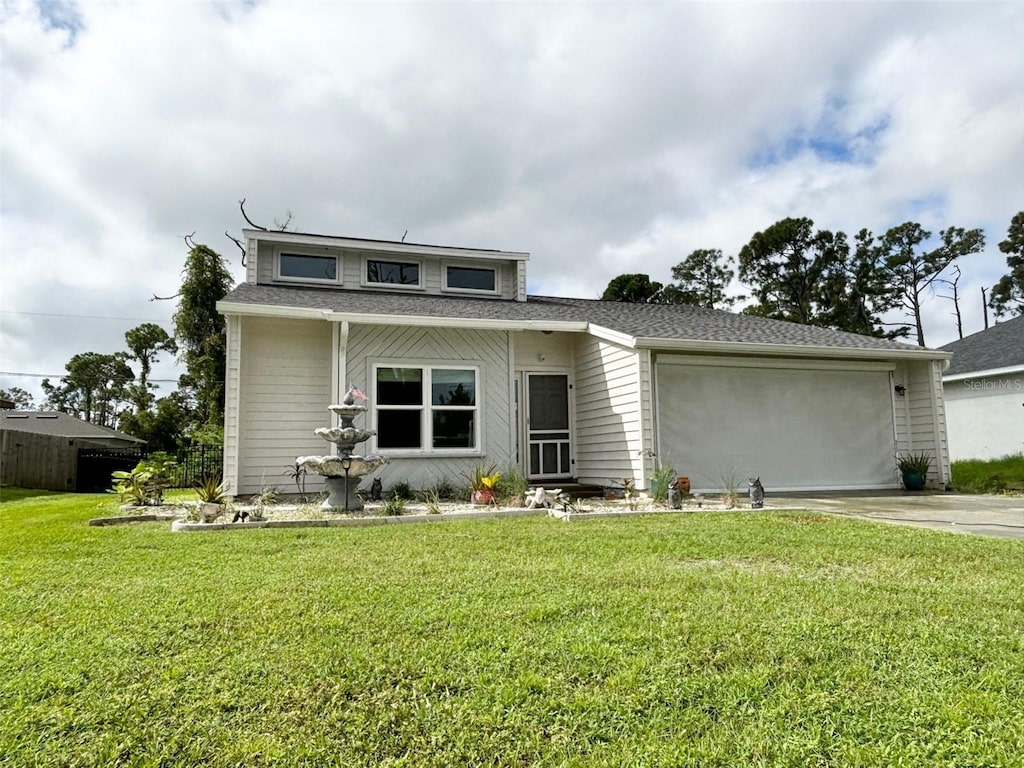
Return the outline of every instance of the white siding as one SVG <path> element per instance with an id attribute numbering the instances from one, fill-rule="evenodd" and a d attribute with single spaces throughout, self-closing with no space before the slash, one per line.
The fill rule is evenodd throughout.
<path id="1" fill-rule="evenodd" d="M 641 486 L 645 484 L 644 463 L 639 453 L 643 448 L 643 410 L 641 406 L 641 355 L 633 350 L 592 337 L 581 337 L 576 350 L 575 399 L 576 427 L 576 472 L 579 482 L 606 485 L 610 481 L 630 476 Z"/>
<path id="2" fill-rule="evenodd" d="M 993 459 L 1024 452 L 1024 370 L 1018 373 L 950 381 L 944 384 L 944 399 L 947 415 L 951 459 Z"/>
<path id="3" fill-rule="evenodd" d="M 897 369 L 894 379 L 906 387 L 905 396 L 895 398 L 897 452 L 928 452 L 933 458 L 933 465 L 927 479 L 928 488 L 943 488 L 949 480 L 949 449 L 946 434 L 946 422 L 941 380 L 941 361 L 914 361 L 901 364 Z"/>
<path id="4" fill-rule="evenodd" d="M 496 295 L 503 299 L 519 298 L 520 286 L 525 293 L 525 269 L 519 269 L 522 262 L 509 260 L 463 259 L 435 256 L 414 256 L 377 252 L 342 250 L 323 245 L 283 245 L 260 241 L 257 254 L 255 240 L 248 240 L 248 249 L 246 281 L 267 284 L 275 283 L 275 258 L 280 252 L 316 255 L 340 255 L 339 271 L 342 287 L 346 289 L 359 289 L 363 287 L 365 259 L 408 261 L 420 264 L 422 288 L 394 287 L 373 285 L 364 287 L 371 290 L 392 290 L 416 293 L 461 295 L 457 292 L 443 291 L 443 270 L 447 264 L 457 264 L 497 269 L 500 293 Z M 293 285 L 300 284 L 293 280 L 279 282 Z M 309 284 L 321 286 L 326 284 L 313 282 Z M 482 295 L 471 293 L 462 295 Z"/>
<path id="5" fill-rule="evenodd" d="M 481 432 L 482 452 L 473 455 L 417 457 L 397 457 L 377 473 L 386 488 L 402 480 L 421 490 L 445 478 L 457 486 L 465 485 L 467 475 L 479 464 L 497 464 L 501 469 L 510 466 L 514 460 L 512 452 L 514 430 L 509 357 L 510 346 L 508 332 L 399 326 L 358 325 L 352 324 L 347 347 L 347 367 L 349 379 L 364 390 L 373 404 L 372 366 L 374 362 L 386 361 L 425 364 L 450 364 L 462 361 L 480 366 L 479 398 L 481 403 Z M 368 414 L 366 426 L 372 428 L 371 418 Z"/>
<path id="6" fill-rule="evenodd" d="M 226 319 L 226 366 L 223 480 L 231 490 L 239 489 L 239 414 L 240 392 L 241 329 L 242 321 L 240 317 L 230 314 Z"/>
<path id="7" fill-rule="evenodd" d="M 572 368 L 574 363 L 575 344 L 578 334 L 562 333 L 545 333 L 538 331 L 522 331 L 513 333 L 515 368 L 521 371 L 526 370 L 563 369 Z"/>
<path id="8" fill-rule="evenodd" d="M 331 324 L 327 322 L 246 317 L 241 319 L 241 332 L 244 339 L 241 351 L 239 413 L 239 461 L 237 488 L 239 494 L 256 493 L 264 486 L 277 485 L 289 491 L 286 472 L 299 455 L 329 455 L 331 446 L 313 433 L 314 429 L 331 425 L 331 414 L 326 407 L 331 403 L 332 341 Z M 312 492 L 323 485 L 319 478 L 310 477 L 306 487 Z"/>

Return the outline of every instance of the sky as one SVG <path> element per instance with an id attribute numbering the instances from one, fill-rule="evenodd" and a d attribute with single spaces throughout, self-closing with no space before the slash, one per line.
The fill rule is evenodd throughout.
<path id="1" fill-rule="evenodd" d="M 241 281 L 240 253 L 224 232 L 241 235 L 240 199 L 251 219 L 270 227 L 291 215 L 290 229 L 316 233 L 528 252 L 530 293 L 596 298 L 615 275 L 637 271 L 668 283 L 672 266 L 700 247 L 735 255 L 754 233 L 785 217 L 810 217 L 820 229 L 879 232 L 911 220 L 936 233 L 949 226 L 984 229 L 987 248 L 963 261 L 959 288 L 966 335 L 983 329 L 981 292 L 1009 270 L 998 247 L 1024 194 L 1024 2 L 832 2 L 356 3 L 298 0 L 207 0 L 107 2 L 1 0 L 0 23 L 0 388 L 20 387 L 37 395 L 44 374 L 55 383 L 74 353 L 125 351 L 124 332 L 146 321 L 172 327 L 173 301 L 150 301 L 177 291 L 189 234 L 223 254 Z M 937 346 L 957 339 L 951 301 L 933 297 L 925 306 L 927 345 Z M 181 368 L 166 354 L 151 374 L 168 395 Z"/>

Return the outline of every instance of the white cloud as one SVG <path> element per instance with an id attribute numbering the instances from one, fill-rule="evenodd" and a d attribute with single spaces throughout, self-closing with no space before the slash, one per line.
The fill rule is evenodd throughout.
<path id="1" fill-rule="evenodd" d="M 245 195 L 251 216 L 267 223 L 291 210 L 300 230 L 408 240 L 531 251 L 531 290 L 595 297 L 618 272 L 643 271 L 667 281 L 671 266 L 697 247 L 736 253 L 752 233 L 785 216 L 810 216 L 822 228 L 879 231 L 910 218 L 936 230 L 951 225 L 986 229 L 987 253 L 964 263 L 964 299 L 1006 271 L 996 245 L 1024 201 L 1023 7 L 1014 3 L 635 4 L 339 4 L 302 2 L 70 3 L 11 1 L 2 8 L 2 157 L 0 371 L 58 373 L 75 352 L 122 349 L 124 331 L 146 319 L 170 325 L 171 305 L 149 303 L 151 293 L 174 293 L 186 251 L 180 237 L 191 232 L 226 255 L 241 278 L 237 252 L 222 232 L 241 228 L 236 202 Z M 949 341 L 954 331 L 943 302 L 931 302 L 926 320 L 932 344 Z M 28 312 L 130 318 L 126 321 L 48 318 Z M 968 332 L 981 328 L 980 300 L 965 313 Z M 0 388 L 34 381 L 0 376 Z"/>

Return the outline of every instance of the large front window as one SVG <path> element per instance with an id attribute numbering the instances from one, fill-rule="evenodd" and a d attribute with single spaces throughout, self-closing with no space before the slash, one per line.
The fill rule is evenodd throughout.
<path id="1" fill-rule="evenodd" d="M 429 451 L 452 449 L 474 449 L 478 448 L 479 401 L 477 394 L 477 369 L 434 366 L 413 366 L 405 367 L 378 365 L 375 369 L 376 395 L 375 402 L 378 449 Z"/>

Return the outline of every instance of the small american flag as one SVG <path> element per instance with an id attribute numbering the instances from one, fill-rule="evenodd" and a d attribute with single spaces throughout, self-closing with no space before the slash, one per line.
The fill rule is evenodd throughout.
<path id="1" fill-rule="evenodd" d="M 365 401 L 369 399 L 367 396 L 353 384 L 350 383 L 350 386 L 348 391 L 348 395 L 354 398 L 357 398 Z"/>

